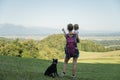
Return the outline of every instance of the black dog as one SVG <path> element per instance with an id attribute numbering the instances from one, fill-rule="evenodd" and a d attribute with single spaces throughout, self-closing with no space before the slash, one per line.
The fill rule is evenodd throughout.
<path id="1" fill-rule="evenodd" d="M 54 78 L 54 77 L 58 76 L 57 70 L 57 66 L 58 60 L 57 59 L 53 59 L 53 60 L 52 64 L 48 67 L 44 74 L 45 76 L 49 76 Z"/>

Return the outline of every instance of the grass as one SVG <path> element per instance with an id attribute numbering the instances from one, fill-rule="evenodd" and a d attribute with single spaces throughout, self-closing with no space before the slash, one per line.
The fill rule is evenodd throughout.
<path id="1" fill-rule="evenodd" d="M 79 59 L 78 58 L 77 69 L 76 76 L 76 80 L 119 80 L 120 78 L 120 55 L 119 57 L 120 51 L 112 51 L 114 52 L 100 53 L 96 54 L 96 53 L 85 52 L 81 52 L 81 55 Z M 66 77 L 62 78 L 52 78 L 44 76 L 44 72 L 49 65 L 50 65 L 52 61 L 50 60 L 33 59 L 27 58 L 22 58 L 6 56 L 0 56 L 0 80 L 70 80 L 71 77 L 72 65 L 71 63 L 68 64 Z M 59 62 L 58 65 L 58 73 L 60 74 L 62 70 L 63 62 Z"/>

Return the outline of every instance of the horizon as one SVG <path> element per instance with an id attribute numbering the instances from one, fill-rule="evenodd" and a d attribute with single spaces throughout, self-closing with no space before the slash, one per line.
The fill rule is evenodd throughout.
<path id="1" fill-rule="evenodd" d="M 21 25 L 17 25 L 9 23 L 3 23 L 5 24 L 0 24 L 0 28 L 4 29 L 4 28 L 8 27 L 6 28 L 12 27 L 12 29 L 14 25 L 14 29 L 16 26 L 16 28 L 20 28 L 33 29 L 45 29 L 50 30 L 48 29 L 57 30 L 61 31 L 62 29 L 63 28 L 58 28 L 48 27 L 38 26 L 28 27 Z M 101 30 L 87 29 L 79 28 L 80 33 L 82 30 L 82 32 L 85 31 L 94 32 L 92 33 L 97 32 L 99 33 L 100 32 L 105 32 L 108 30 Z M 120 32 L 119 30 L 117 31 L 112 30 L 110 31 L 107 32 Z M 67 27 L 65 28 L 66 27 L 62 27 L 67 31 Z"/>
<path id="2" fill-rule="evenodd" d="M 64 0 L 59 1 L 57 0 L 43 0 L 45 1 L 37 0 L 22 0 L 18 1 L 14 0 L 0 0 L 0 24 L 11 23 L 9 24 L 20 25 L 30 28 L 37 27 L 55 28 L 59 29 L 64 28 L 66 28 L 67 24 L 71 23 L 74 24 L 79 24 L 80 28 L 80 29 L 92 31 L 120 31 L 120 1 L 118 0 L 80 0 L 76 0 L 72 1 L 68 0 L 64 1 Z"/>
<path id="3" fill-rule="evenodd" d="M 49 33 L 49 29 L 50 31 L 53 30 L 51 31 L 55 30 L 55 34 L 57 30 L 58 32 L 56 33 L 62 33 L 62 28 L 64 28 L 67 33 L 67 27 L 58 28 L 48 27 L 39 26 L 27 27 L 22 25 L 18 25 L 9 23 L 3 23 L 5 24 L 0 24 L 0 29 L 1 27 L 0 31 L 2 31 L 4 29 L 5 30 L 6 28 L 6 30 L 11 27 L 11 29 L 19 28 L 20 29 L 29 29 L 34 31 L 35 30 L 40 30 L 41 32 L 41 30 L 45 31 L 46 29 Z M 99 33 L 97 34 L 102 33 L 107 33 L 105 34 L 114 33 L 119 33 L 120 31 L 120 30 L 115 31 L 117 30 L 108 30 L 110 31 L 106 30 L 99 30 L 91 29 L 87 29 L 79 28 L 79 30 L 78 31 L 83 34 L 83 33 Z M 44 29 L 45 30 L 43 30 L 43 29 Z M 85 31 L 86 32 L 84 32 L 84 31 Z"/>

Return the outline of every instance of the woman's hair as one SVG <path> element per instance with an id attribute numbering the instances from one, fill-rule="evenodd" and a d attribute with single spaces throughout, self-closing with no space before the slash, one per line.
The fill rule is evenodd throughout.
<path id="1" fill-rule="evenodd" d="M 67 25 L 67 27 L 68 31 L 72 31 L 73 29 L 73 25 L 71 23 Z"/>
<path id="2" fill-rule="evenodd" d="M 78 30 L 79 29 L 79 25 L 78 24 L 74 24 L 74 30 Z"/>

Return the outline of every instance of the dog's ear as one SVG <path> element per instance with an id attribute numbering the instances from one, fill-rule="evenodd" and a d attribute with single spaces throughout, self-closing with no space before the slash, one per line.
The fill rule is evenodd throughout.
<path id="1" fill-rule="evenodd" d="M 55 60 L 53 57 L 53 62 Z"/>
<path id="2" fill-rule="evenodd" d="M 55 62 L 58 63 L 58 59 L 55 59 Z"/>

